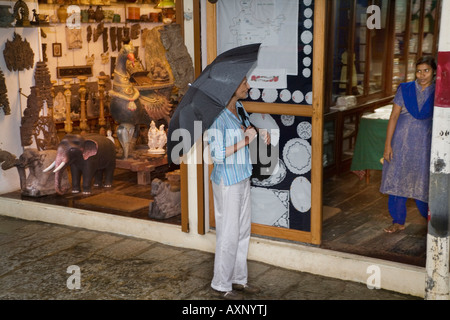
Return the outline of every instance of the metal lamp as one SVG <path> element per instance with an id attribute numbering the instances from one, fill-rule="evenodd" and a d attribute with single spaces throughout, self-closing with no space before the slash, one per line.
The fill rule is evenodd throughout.
<path id="1" fill-rule="evenodd" d="M 175 8 L 175 4 L 173 0 L 161 0 L 156 7 L 156 8 L 161 9 Z"/>

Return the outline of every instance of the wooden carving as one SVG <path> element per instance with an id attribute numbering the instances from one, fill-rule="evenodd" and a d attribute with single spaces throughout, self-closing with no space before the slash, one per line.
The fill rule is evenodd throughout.
<path id="1" fill-rule="evenodd" d="M 94 28 L 93 39 L 93 40 L 95 43 L 102 34 L 103 36 L 103 32 L 104 26 L 103 22 L 102 22 L 97 25 L 97 28 Z"/>
<path id="2" fill-rule="evenodd" d="M 111 47 L 112 51 L 116 51 L 117 47 L 117 27 L 112 26 L 111 28 L 110 26 L 110 39 Z"/>
<path id="3" fill-rule="evenodd" d="M 25 108 L 21 122 L 20 132 L 21 136 L 21 142 L 23 147 L 31 145 L 33 142 L 32 137 L 34 132 L 35 126 L 39 118 L 39 114 L 43 106 L 43 102 L 38 88 L 34 86 L 30 88 L 31 92 L 27 99 L 27 107 Z"/>
<path id="4" fill-rule="evenodd" d="M 35 76 L 35 86 L 39 88 L 40 93 L 41 97 L 47 104 L 48 109 L 53 107 L 53 101 L 52 97 L 51 92 L 53 86 L 51 82 L 51 78 L 50 73 L 47 66 L 45 62 L 40 61 L 36 63 L 35 73 L 34 78 Z"/>
<path id="5" fill-rule="evenodd" d="M 89 43 L 91 41 L 92 37 L 92 28 L 90 24 L 87 28 L 87 42 Z"/>
<path id="6" fill-rule="evenodd" d="M 4 75 L 1 69 L 0 70 L 0 108 L 3 108 L 3 111 L 5 115 L 10 115 L 11 113 L 11 111 L 7 94 L 7 89 Z"/>
<path id="7" fill-rule="evenodd" d="M 103 35 L 102 39 L 103 41 L 103 53 L 104 53 L 108 52 L 109 48 L 108 43 L 108 28 L 104 27 L 106 28 L 103 28 L 103 33 L 102 31 Z"/>
<path id="8" fill-rule="evenodd" d="M 59 139 L 57 133 L 57 129 L 52 117 L 46 116 L 48 117 L 40 117 L 37 122 L 33 133 L 36 143 L 37 149 L 40 150 L 56 150 L 59 143 Z"/>
<path id="9" fill-rule="evenodd" d="M 34 53 L 30 45 L 26 39 L 22 41 L 22 37 L 18 34 L 14 32 L 14 37 L 13 41 L 8 40 L 3 51 L 5 61 L 7 67 L 9 71 L 21 71 L 25 69 L 29 69 L 33 67 L 34 59 Z"/>
<path id="10" fill-rule="evenodd" d="M 153 71 L 159 74 L 162 67 L 170 73 L 170 80 L 174 82 L 174 86 L 178 89 L 178 93 L 181 98 L 187 90 L 189 83 L 192 83 L 194 79 L 194 70 L 192 60 L 182 40 L 181 30 L 179 24 L 171 24 L 160 27 L 156 27 L 147 32 L 145 38 L 145 61 L 147 66 L 150 66 L 154 69 L 149 71 L 151 75 Z"/>
<path id="11" fill-rule="evenodd" d="M 82 38 L 81 29 L 72 29 L 66 28 L 66 32 L 67 48 L 70 49 L 78 49 L 82 48 Z"/>

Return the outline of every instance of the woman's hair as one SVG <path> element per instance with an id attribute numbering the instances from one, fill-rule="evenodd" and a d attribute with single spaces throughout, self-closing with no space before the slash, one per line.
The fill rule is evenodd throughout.
<path id="1" fill-rule="evenodd" d="M 432 56 L 424 56 L 420 58 L 419 58 L 416 63 L 416 67 L 421 64 L 427 64 L 432 67 L 435 72 L 437 68 L 437 66 L 435 60 Z"/>

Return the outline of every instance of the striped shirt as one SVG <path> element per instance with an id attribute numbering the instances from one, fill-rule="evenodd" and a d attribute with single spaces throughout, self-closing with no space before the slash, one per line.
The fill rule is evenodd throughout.
<path id="1" fill-rule="evenodd" d="M 214 183 L 219 184 L 223 181 L 224 185 L 230 185 L 235 184 L 251 176 L 252 172 L 252 165 L 248 145 L 227 157 L 225 155 L 225 148 L 231 146 L 244 139 L 244 132 L 241 127 L 242 123 L 240 116 L 239 119 L 229 110 L 226 107 L 219 115 L 207 132 L 211 155 L 211 157 L 214 163 L 214 167 L 211 175 L 211 179 Z M 241 103 L 237 101 L 236 108 L 242 108 L 247 116 L 249 116 Z M 244 125 L 249 126 L 248 118 Z"/>

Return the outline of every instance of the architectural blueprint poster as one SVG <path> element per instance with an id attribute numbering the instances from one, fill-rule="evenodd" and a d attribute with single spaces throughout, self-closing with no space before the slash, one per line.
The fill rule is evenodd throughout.
<path id="1" fill-rule="evenodd" d="M 253 43 L 262 43 L 257 66 L 254 72 L 257 76 L 255 80 L 260 80 L 260 85 L 256 81 L 250 86 L 264 88 L 281 88 L 286 86 L 286 75 L 298 75 L 298 44 L 298 1 L 286 0 L 219 0 L 218 5 L 218 54 L 235 47 Z M 258 70 L 264 69 L 264 77 Z M 275 78 L 282 81 L 274 81 Z"/>
<path id="2" fill-rule="evenodd" d="M 236 18 L 234 23 L 232 18 L 253 13 L 258 18 L 256 14 L 261 15 L 255 8 L 271 8 L 270 3 L 275 4 L 273 21 L 281 21 L 274 18 L 285 19 L 290 22 L 282 26 L 289 26 L 289 31 L 271 32 L 261 33 L 257 41 L 267 39 L 267 43 L 273 43 L 274 35 L 279 34 L 280 38 L 276 41 L 283 43 L 294 40 L 291 46 L 295 46 L 295 67 L 295 74 L 288 74 L 287 68 L 294 63 L 281 57 L 275 50 L 285 51 L 286 46 L 265 47 L 269 52 L 267 60 L 271 62 L 267 68 L 260 64 L 248 77 L 251 89 L 247 100 L 258 102 L 285 104 L 295 104 L 312 105 L 313 40 L 314 0 L 239 0 L 222 0 L 218 2 L 222 9 L 218 10 L 218 47 L 219 53 L 236 46 L 255 42 L 251 32 L 247 30 L 247 38 L 245 32 L 237 33 L 232 33 L 236 28 Z M 250 30 L 264 30 L 261 26 L 257 29 L 252 23 Z M 267 28 L 273 25 L 269 23 L 270 19 L 265 19 L 263 15 L 261 19 L 267 21 Z M 260 54 L 258 61 L 264 61 Z M 283 62 L 287 62 L 285 66 L 279 64 Z M 296 7 L 296 14 L 291 10 Z M 288 9 L 284 9 L 284 2 Z M 290 15 L 285 15 L 287 10 Z M 286 35 L 291 38 L 286 40 Z M 291 19 L 298 19 L 292 22 Z"/>

